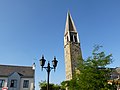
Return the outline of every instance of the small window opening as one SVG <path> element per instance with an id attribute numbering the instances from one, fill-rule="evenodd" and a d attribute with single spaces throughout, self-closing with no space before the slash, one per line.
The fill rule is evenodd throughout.
<path id="1" fill-rule="evenodd" d="M 74 38 L 75 42 L 77 42 L 77 37 L 75 35 Z"/>
<path id="2" fill-rule="evenodd" d="M 72 36 L 71 34 L 70 39 L 73 43 L 73 35 Z"/>

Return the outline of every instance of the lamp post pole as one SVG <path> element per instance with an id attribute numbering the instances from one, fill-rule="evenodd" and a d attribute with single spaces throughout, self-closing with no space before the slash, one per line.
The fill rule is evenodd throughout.
<path id="1" fill-rule="evenodd" d="M 41 60 L 40 58 L 40 64 L 42 67 L 42 71 L 43 69 L 44 68 L 45 68 L 47 72 L 47 90 L 49 90 L 49 80 L 50 72 L 53 68 L 54 70 L 55 71 L 57 64 L 58 61 L 57 61 L 55 56 L 53 62 L 52 60 L 53 67 L 50 67 L 50 62 L 48 62 L 47 67 L 44 67 L 45 63 L 46 59 L 45 61 L 44 57 L 43 55 Z"/>
<path id="2" fill-rule="evenodd" d="M 49 90 L 49 81 L 50 69 L 50 63 L 48 61 L 48 68 L 47 72 L 48 74 L 47 85 L 47 90 Z"/>

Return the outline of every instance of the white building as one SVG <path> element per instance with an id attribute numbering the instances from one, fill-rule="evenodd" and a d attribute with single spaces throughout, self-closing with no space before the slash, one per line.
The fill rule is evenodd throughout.
<path id="1" fill-rule="evenodd" d="M 0 65 L 0 90 L 2 90 L 2 88 L 8 88 L 8 90 L 34 90 L 35 86 L 34 87 L 35 79 L 34 81 L 35 77 L 34 79 L 35 68 L 34 70 L 32 66 L 19 66 L 5 65 Z"/>

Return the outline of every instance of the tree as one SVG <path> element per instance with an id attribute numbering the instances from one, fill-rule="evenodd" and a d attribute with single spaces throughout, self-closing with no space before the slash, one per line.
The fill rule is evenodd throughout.
<path id="1" fill-rule="evenodd" d="M 65 90 L 65 88 L 60 85 L 50 83 L 49 86 L 50 90 Z M 41 89 L 39 90 L 47 90 L 47 85 L 46 81 L 43 81 L 39 82 L 39 85 Z"/>
<path id="2" fill-rule="evenodd" d="M 79 71 L 79 73 L 75 73 L 73 79 L 67 82 L 66 83 L 66 84 L 69 89 L 70 90 L 110 90 L 109 87 L 110 89 L 110 85 L 108 85 L 108 79 L 110 79 L 110 74 L 111 70 L 108 68 L 106 66 L 112 63 L 112 54 L 106 55 L 105 56 L 105 52 L 101 51 L 100 53 L 99 48 L 102 46 L 95 46 L 95 47 L 92 53 L 92 56 L 87 58 L 87 60 L 85 60 L 80 61 L 81 59 L 79 61 L 81 62 L 79 62 L 77 67 Z"/>

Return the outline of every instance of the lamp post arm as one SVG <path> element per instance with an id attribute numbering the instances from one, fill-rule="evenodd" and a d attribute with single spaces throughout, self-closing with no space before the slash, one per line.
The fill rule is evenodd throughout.
<path id="1" fill-rule="evenodd" d="M 45 68 L 47 72 L 49 72 L 53 69 L 55 68 L 53 67 L 48 67 L 50 68 L 46 67 L 42 67 Z"/>

